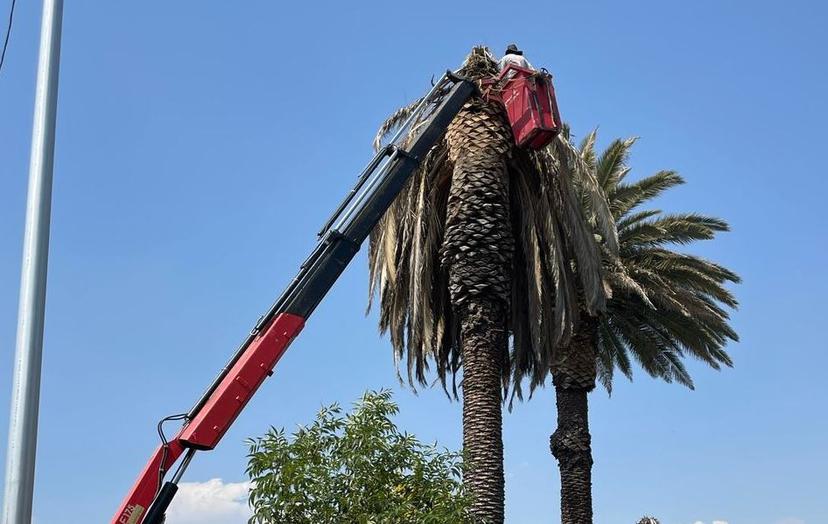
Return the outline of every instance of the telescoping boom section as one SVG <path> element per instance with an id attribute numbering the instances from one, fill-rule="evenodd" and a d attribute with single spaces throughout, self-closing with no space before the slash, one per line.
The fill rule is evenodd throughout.
<path id="1" fill-rule="evenodd" d="M 338 278 L 426 154 L 442 135 L 450 122 L 477 88 L 472 82 L 448 72 L 421 101 L 411 116 L 389 143 L 369 163 L 359 177 L 355 185 L 322 228 L 318 243 L 283 293 L 260 319 L 229 361 L 189 412 L 167 417 L 159 423 L 158 430 L 162 442 L 152 455 L 112 519 L 112 524 L 160 524 L 177 490 L 177 485 L 196 452 L 214 449 L 226 432 L 304 326 L 305 322 Z M 163 435 L 163 423 L 180 419 L 184 424 L 170 440 Z M 165 482 L 165 475 L 178 464 L 170 480 Z"/>

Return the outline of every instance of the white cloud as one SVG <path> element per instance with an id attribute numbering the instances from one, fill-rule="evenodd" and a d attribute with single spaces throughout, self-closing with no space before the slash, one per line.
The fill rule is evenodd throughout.
<path id="1" fill-rule="evenodd" d="M 712 524 L 729 524 L 728 521 L 720 520 L 716 520 L 712 521 Z M 696 521 L 692 524 L 706 524 L 702 521 Z"/>
<path id="2" fill-rule="evenodd" d="M 178 492 L 169 508 L 167 524 L 245 524 L 251 513 L 247 503 L 248 492 L 251 482 L 225 483 L 218 477 L 204 482 L 180 482 Z"/>

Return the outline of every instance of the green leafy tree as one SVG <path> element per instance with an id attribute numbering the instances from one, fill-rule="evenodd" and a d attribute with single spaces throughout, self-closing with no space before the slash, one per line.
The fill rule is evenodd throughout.
<path id="1" fill-rule="evenodd" d="M 598 379 L 610 392 L 615 369 L 632 379 L 632 361 L 637 362 L 649 375 L 692 388 L 693 383 L 682 361 L 687 357 L 693 357 L 716 369 L 733 364 L 724 347 L 739 338 L 729 324 L 729 310 L 739 305 L 726 286 L 741 279 L 734 273 L 717 263 L 677 250 L 694 242 L 713 239 L 716 234 L 728 230 L 728 224 L 721 219 L 694 213 L 665 214 L 656 209 L 640 210 L 641 206 L 667 190 L 684 182 L 675 172 L 665 170 L 630 183 L 626 178 L 629 173 L 628 158 L 634 139 L 616 140 L 599 156 L 594 151 L 596 135 L 593 131 L 581 144 L 580 155 L 595 173 L 602 192 L 606 195 L 618 232 L 618 250 L 603 248 L 604 274 L 610 293 L 605 313 L 595 317 L 584 307 L 570 343 L 558 346 L 548 360 L 529 353 L 515 353 L 515 382 L 530 376 L 532 388 L 541 385 L 550 372 L 556 393 L 559 426 L 550 438 L 551 452 L 558 459 L 561 481 L 562 524 L 588 524 L 592 523 L 591 469 L 593 462 L 588 422 L 588 393 L 593 390 Z M 591 199 L 582 194 L 583 205 L 589 208 Z"/>
<path id="2" fill-rule="evenodd" d="M 469 500 L 462 487 L 460 454 L 422 444 L 413 436 L 399 431 L 392 418 L 399 411 L 388 390 L 365 393 L 350 413 L 344 414 L 336 404 L 321 409 L 313 423 L 299 429 L 289 439 L 284 430 L 272 428 L 263 437 L 251 440 L 247 472 L 253 483 L 249 499 L 253 512 L 251 524 L 321 524 L 358 523 L 362 524 L 443 523 L 471 522 L 468 516 Z"/>

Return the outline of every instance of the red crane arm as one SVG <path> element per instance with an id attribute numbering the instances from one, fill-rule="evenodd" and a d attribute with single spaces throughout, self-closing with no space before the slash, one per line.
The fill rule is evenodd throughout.
<path id="1" fill-rule="evenodd" d="M 159 424 L 159 433 L 164 441 L 161 425 L 167 420 L 185 420 L 184 425 L 174 437 L 157 448 L 113 517 L 112 524 L 160 524 L 177 490 L 177 485 L 196 450 L 212 450 L 224 435 L 303 327 L 305 322 L 338 278 L 419 164 L 466 101 L 477 89 L 474 83 L 447 72 L 420 104 L 390 143 L 368 165 L 358 179 L 355 186 L 324 226 L 316 247 L 300 268 L 299 272 L 280 297 L 263 316 L 207 390 L 187 414 L 168 417 Z M 164 482 L 164 475 L 184 455 L 170 481 Z M 409 131 L 403 149 L 400 139 L 405 131 Z"/>
<path id="2" fill-rule="evenodd" d="M 219 384 L 214 393 L 198 413 L 169 443 L 158 447 L 141 473 L 132 489 L 118 509 L 116 523 L 121 524 L 138 524 L 161 488 L 159 472 L 163 463 L 163 471 L 167 471 L 188 448 L 202 450 L 213 449 L 267 376 L 271 375 L 275 365 L 304 325 L 304 318 L 284 313 L 275 317 L 267 328 L 256 337 L 245 352 L 235 363 Z"/>

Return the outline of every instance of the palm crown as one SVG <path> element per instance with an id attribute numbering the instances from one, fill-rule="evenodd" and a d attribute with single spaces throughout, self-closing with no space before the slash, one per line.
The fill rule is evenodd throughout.
<path id="1" fill-rule="evenodd" d="M 718 264 L 674 249 L 697 241 L 712 239 L 717 233 L 729 230 L 728 224 L 721 219 L 694 213 L 665 214 L 658 210 L 640 210 L 641 206 L 669 189 L 685 182 L 674 171 L 662 171 L 634 182 L 627 182 L 629 152 L 636 139 L 614 140 L 599 157 L 594 152 L 596 136 L 594 131 L 583 140 L 580 149 L 582 159 L 595 169 L 598 182 L 607 199 L 618 230 L 618 255 L 614 256 L 605 250 L 605 274 L 611 288 L 606 314 L 600 318 L 597 337 L 598 379 L 610 391 L 614 370 L 619 369 L 628 379 L 632 377 L 631 356 L 650 375 L 692 387 L 692 380 L 681 360 L 686 356 L 696 357 L 717 370 L 722 365 L 731 366 L 732 362 L 724 348 L 728 340 L 737 341 L 739 335 L 730 327 L 728 308 L 736 308 L 739 304 L 725 286 L 741 281 L 737 274 Z"/>
<path id="2" fill-rule="evenodd" d="M 445 138 L 432 149 L 372 234 L 369 251 L 371 297 L 378 289 L 380 300 L 380 329 L 389 332 L 398 362 L 406 360 L 409 383 L 425 383 L 430 360 L 436 363 L 438 376 L 444 381 L 448 372 L 456 372 L 461 365 L 457 321 L 452 314 L 448 276 L 445 269 L 446 252 L 463 256 L 487 243 L 505 251 L 515 245 L 508 273 L 511 283 L 489 282 L 489 275 L 463 274 L 465 287 L 500 286 L 507 291 L 508 325 L 516 355 L 531 355 L 534 362 L 546 363 L 557 347 L 571 336 L 582 306 L 592 314 L 604 310 L 606 301 L 601 252 L 592 230 L 600 231 L 604 249 L 614 254 L 616 233 L 612 215 L 592 169 L 564 135 L 542 151 L 529 151 L 513 147 L 501 153 L 506 162 L 508 211 L 506 217 L 493 216 L 490 209 L 479 209 L 471 221 L 511 222 L 511 238 L 505 239 L 495 233 L 480 239 L 468 239 L 468 245 L 445 236 L 454 163 Z M 497 125 L 498 118 L 489 106 L 481 106 L 462 131 L 466 136 L 454 139 L 464 149 L 484 147 L 485 139 L 476 137 L 475 133 L 484 134 Z M 474 79 L 495 75 L 498 67 L 485 48 L 475 48 L 460 72 Z M 409 115 L 416 102 L 395 112 L 380 129 L 374 147 Z M 505 386 L 510 366 L 503 366 Z M 479 193 L 495 189 L 481 187 Z M 582 207 L 581 197 L 590 203 Z"/>

